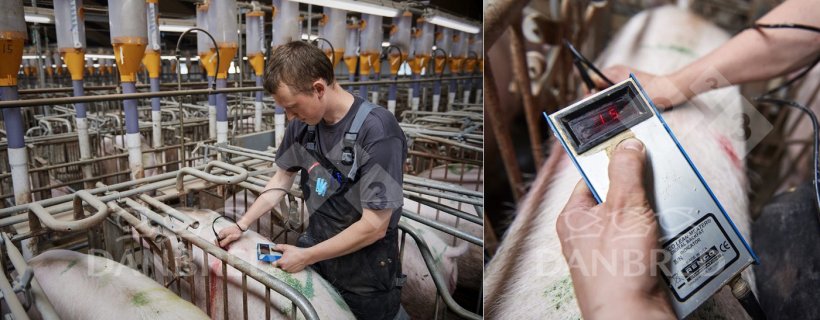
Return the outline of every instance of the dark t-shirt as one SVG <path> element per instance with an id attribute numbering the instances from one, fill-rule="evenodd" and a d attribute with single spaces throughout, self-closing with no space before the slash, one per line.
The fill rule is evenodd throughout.
<path id="1" fill-rule="evenodd" d="M 403 165 L 407 155 L 407 146 L 405 136 L 393 114 L 384 108 L 378 106 L 369 112 L 359 132 L 356 142 L 356 155 L 359 166 L 355 184 L 344 197 L 357 209 L 366 208 L 376 210 L 394 208 L 390 224 L 391 229 L 395 228 L 401 215 L 401 207 L 403 203 L 402 185 L 403 179 Z M 281 146 L 277 149 L 276 162 L 279 168 L 294 172 L 301 170 L 310 170 L 317 162 L 306 150 L 308 125 L 295 118 L 288 125 Z M 346 115 L 337 123 L 330 125 L 322 121 L 316 125 L 316 150 L 337 165 L 339 163 L 333 159 L 341 159 L 342 141 L 344 134 L 349 130 L 357 112 L 364 99 L 354 95 L 354 102 Z"/>

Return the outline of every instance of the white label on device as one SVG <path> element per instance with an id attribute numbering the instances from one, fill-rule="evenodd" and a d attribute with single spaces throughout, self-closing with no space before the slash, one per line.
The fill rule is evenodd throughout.
<path id="1" fill-rule="evenodd" d="M 667 262 L 663 271 L 663 275 L 676 299 L 680 301 L 684 301 L 719 274 L 738 258 L 739 254 L 737 249 L 732 243 L 722 226 L 716 220 L 712 213 L 706 215 L 698 221 L 690 226 L 663 245 L 664 250 L 671 255 L 671 259 Z"/>

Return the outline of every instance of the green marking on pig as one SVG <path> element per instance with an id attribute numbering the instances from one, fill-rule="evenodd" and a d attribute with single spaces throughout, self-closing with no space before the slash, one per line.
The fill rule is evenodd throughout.
<path id="1" fill-rule="evenodd" d="M 473 170 L 476 166 L 468 164 L 463 165 L 463 171 L 462 169 L 462 165 L 460 164 L 451 164 L 447 166 L 447 169 L 451 174 L 460 175 L 466 172 Z"/>
<path id="2" fill-rule="evenodd" d="M 61 275 L 68 271 L 69 270 L 73 267 L 78 263 L 78 260 L 74 260 L 70 261 L 66 268 L 60 273 Z"/>
<path id="3" fill-rule="evenodd" d="M 542 296 L 547 299 L 551 302 L 555 310 L 559 310 L 564 303 L 572 302 L 574 295 L 572 283 L 570 278 L 571 277 L 567 276 L 562 279 L 548 288 L 543 292 Z"/>
<path id="4" fill-rule="evenodd" d="M 313 298 L 315 294 L 314 292 L 312 276 L 313 271 L 305 270 L 307 274 L 307 279 L 304 286 L 302 284 L 299 280 L 295 278 L 289 272 L 281 271 L 280 275 L 282 280 L 289 285 L 304 295 L 305 297 L 309 299 Z"/>
<path id="5" fill-rule="evenodd" d="M 338 292 L 337 292 L 335 288 L 330 287 L 326 281 L 319 281 L 324 287 L 327 291 L 331 297 L 338 306 L 346 311 L 350 311 L 349 307 Z"/>
<path id="6" fill-rule="evenodd" d="M 658 49 L 663 50 L 667 50 L 682 54 L 693 58 L 699 56 L 691 49 L 683 46 L 675 45 L 658 45 L 654 46 L 645 46 L 645 48 Z"/>
<path id="7" fill-rule="evenodd" d="M 131 303 L 136 306 L 140 307 L 145 305 L 149 303 L 149 300 L 145 292 L 137 292 L 132 296 Z"/>

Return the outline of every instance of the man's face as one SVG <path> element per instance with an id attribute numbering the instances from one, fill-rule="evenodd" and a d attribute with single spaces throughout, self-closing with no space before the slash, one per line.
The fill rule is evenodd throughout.
<path id="1" fill-rule="evenodd" d="M 298 93 L 290 87 L 281 83 L 273 97 L 277 104 L 285 110 L 288 120 L 296 118 L 309 125 L 315 125 L 320 122 L 324 114 L 324 109 L 319 98 L 319 94 L 315 91 L 308 93 Z"/>

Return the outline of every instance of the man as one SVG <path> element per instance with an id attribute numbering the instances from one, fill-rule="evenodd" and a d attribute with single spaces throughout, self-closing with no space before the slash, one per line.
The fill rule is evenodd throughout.
<path id="1" fill-rule="evenodd" d="M 235 225 L 222 230 L 219 235 L 221 246 L 225 246 L 239 238 L 244 230 L 263 214 L 272 209 L 292 186 L 296 172 L 301 171 L 300 183 L 310 215 L 307 230 L 299 237 L 298 246 L 279 244 L 274 248 L 283 255 L 274 265 L 288 272 L 297 272 L 310 265 L 336 287 L 358 319 L 393 319 L 399 312 L 401 276 L 398 254 L 397 227 L 403 201 L 402 190 L 402 167 L 407 155 L 407 147 L 405 137 L 393 115 L 386 110 L 342 89 L 335 80 L 331 62 L 319 48 L 303 42 L 291 42 L 275 49 L 271 55 L 264 80 L 265 90 L 272 94 L 277 104 L 284 108 L 290 121 L 282 143 L 277 152 L 276 163 L 279 169 L 267 184 L 265 190 Z"/>

